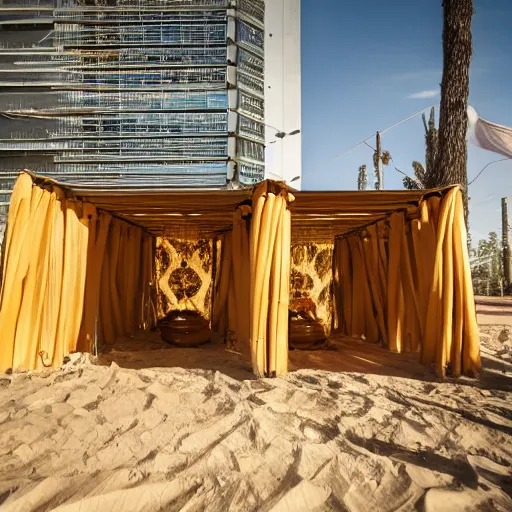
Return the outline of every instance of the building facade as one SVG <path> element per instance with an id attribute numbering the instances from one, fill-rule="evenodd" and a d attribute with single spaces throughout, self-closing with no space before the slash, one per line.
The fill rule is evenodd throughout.
<path id="1" fill-rule="evenodd" d="M 294 133 L 301 129 L 301 29 L 300 0 L 266 0 L 265 13 L 265 71 L 264 75 L 265 85 L 265 121 L 267 125 L 265 133 L 266 151 L 265 165 L 267 178 L 280 180 L 290 183 L 295 188 L 300 190 L 302 171 L 302 133 L 297 133 L 276 141 L 275 131 L 277 127 L 285 133 Z"/>
<path id="2" fill-rule="evenodd" d="M 98 0 L 1 0 L 0 9 L 0 202 L 5 213 L 10 191 L 19 170 L 27 169 L 65 181 L 88 183 L 101 180 L 103 184 L 130 186 L 144 185 L 190 187 L 250 186 L 267 177 L 289 180 L 300 174 L 300 133 L 283 137 L 284 133 L 300 130 L 300 0 Z"/>

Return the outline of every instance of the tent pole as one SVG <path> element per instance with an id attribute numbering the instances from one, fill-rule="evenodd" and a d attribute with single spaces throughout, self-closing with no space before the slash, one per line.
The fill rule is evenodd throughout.
<path id="1" fill-rule="evenodd" d="M 93 353 L 96 358 L 98 355 L 98 315 L 96 315 L 95 320 L 94 336 L 93 345 Z"/>

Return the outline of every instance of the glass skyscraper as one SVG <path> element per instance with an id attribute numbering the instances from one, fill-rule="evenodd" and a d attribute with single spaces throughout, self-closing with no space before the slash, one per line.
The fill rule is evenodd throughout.
<path id="1" fill-rule="evenodd" d="M 141 186 L 209 187 L 250 186 L 266 177 L 293 182 L 293 186 L 300 187 L 301 166 L 300 103 L 300 0 L 0 0 L 0 227 L 4 224 L 13 185 L 19 171 L 25 168 L 63 181 L 82 183 L 100 182 L 104 186 Z M 283 132 L 297 135 L 282 138 Z"/>
<path id="2" fill-rule="evenodd" d="M 264 36 L 265 2 L 259 0 L 1 0 L 0 5 L 0 201 L 4 207 L 8 204 L 9 193 L 19 169 L 27 169 L 65 181 L 88 183 L 101 180 L 103 184 L 134 186 L 144 184 L 186 187 L 250 186 L 264 178 L 265 131 L 264 118 Z"/>

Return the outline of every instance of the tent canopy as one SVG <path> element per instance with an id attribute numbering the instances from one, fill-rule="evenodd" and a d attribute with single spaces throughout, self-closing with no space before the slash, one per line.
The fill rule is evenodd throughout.
<path id="1" fill-rule="evenodd" d="M 66 197 L 82 200 L 123 220 L 139 227 L 154 236 L 163 236 L 183 234 L 189 231 L 195 237 L 209 238 L 232 229 L 234 211 L 238 205 L 246 201 L 250 202 L 253 193 L 251 189 L 234 190 L 216 189 L 159 189 L 144 187 L 132 188 L 102 187 L 98 185 L 85 186 L 81 184 L 65 183 L 29 173 L 35 182 L 42 185 L 53 184 L 65 191 Z M 437 194 L 441 196 L 453 186 L 440 189 L 428 190 L 379 191 L 313 191 L 301 192 L 290 189 L 295 199 L 290 204 L 292 223 L 292 242 L 312 242 L 331 241 L 337 236 L 376 222 L 397 211 L 416 210 L 423 198 Z"/>

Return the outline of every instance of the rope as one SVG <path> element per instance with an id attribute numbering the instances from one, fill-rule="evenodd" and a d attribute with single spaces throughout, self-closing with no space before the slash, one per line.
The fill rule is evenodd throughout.
<path id="1" fill-rule="evenodd" d="M 488 167 L 493 164 L 499 162 L 503 161 L 510 160 L 510 158 L 502 158 L 488 163 L 477 175 L 472 181 L 468 183 L 468 187 L 473 184 Z"/>
<path id="2" fill-rule="evenodd" d="M 52 364 L 48 356 L 48 354 L 46 351 L 40 350 L 38 354 L 40 357 L 42 365 L 46 368 L 50 368 L 52 365 Z M 49 361 L 47 364 L 44 360 Z"/>

